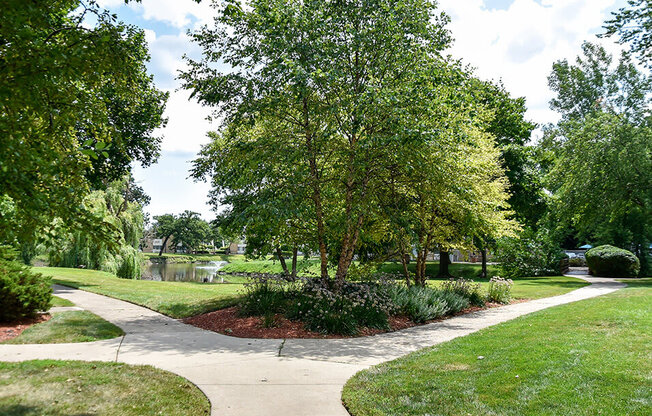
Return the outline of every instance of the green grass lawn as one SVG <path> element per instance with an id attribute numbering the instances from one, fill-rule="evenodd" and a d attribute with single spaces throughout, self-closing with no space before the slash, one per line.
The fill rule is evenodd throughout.
<path id="1" fill-rule="evenodd" d="M 181 318 L 195 315 L 234 305 L 243 287 L 243 284 L 209 284 L 190 282 L 173 282 L 121 279 L 109 273 L 93 270 L 41 267 L 37 271 L 52 277 L 53 282 L 128 301 L 154 310 L 175 318 Z"/>
<path id="2" fill-rule="evenodd" d="M 33 344 L 66 343 L 87 342 L 118 337 L 125 334 L 120 328 L 94 314 L 87 311 L 67 311 L 63 312 L 55 312 L 49 321 L 37 324 L 27 329 L 17 337 L 4 342 L 7 344 Z"/>
<path id="3" fill-rule="evenodd" d="M 227 273 L 258 273 L 281 274 L 283 271 L 282 267 L 279 261 L 266 259 L 254 260 L 247 260 L 243 259 L 238 261 L 232 262 L 223 266 L 220 271 Z M 316 276 L 320 274 L 320 261 L 316 259 L 302 259 L 297 260 L 297 271 L 299 275 L 314 275 Z M 286 263 L 289 269 L 291 266 L 291 259 L 287 259 Z"/>
<path id="4" fill-rule="evenodd" d="M 90 270 L 63 268 L 44 268 L 38 268 L 38 271 L 53 278 L 53 282 L 124 300 L 141 305 L 175 318 L 188 317 L 234 305 L 243 289 L 244 278 L 224 276 L 226 280 L 235 283 L 223 284 L 208 284 L 192 282 L 169 282 L 121 279 L 105 272 Z M 581 287 L 587 284 L 579 279 L 561 276 L 554 277 L 537 277 L 520 279 L 514 282 L 513 297 L 532 299 L 562 294 Z M 438 280 L 431 280 L 430 284 L 437 284 Z M 486 279 L 481 284 L 487 286 Z"/>
<path id="5" fill-rule="evenodd" d="M 168 372 L 148 366 L 136 366 L 114 363 L 39 360 L 19 363 L 0 363 L 0 414 L 8 416 L 26 416 L 47 415 L 52 416 L 101 414 L 107 416 L 171 415 L 208 415 L 210 411 L 209 401 L 197 387 L 183 378 Z"/>
<path id="6" fill-rule="evenodd" d="M 220 269 L 227 273 L 262 273 L 279 274 L 283 272 L 282 267 L 279 261 L 266 259 L 256 260 L 247 260 L 241 258 L 233 261 L 229 260 L 231 262 Z M 449 266 L 450 273 L 457 277 L 463 277 L 469 279 L 476 279 L 481 270 L 481 264 L 458 263 L 454 263 Z M 300 275 L 314 275 L 316 276 L 320 274 L 320 261 L 317 259 L 302 259 L 297 262 L 297 270 Z M 385 262 L 378 267 L 378 271 L 384 273 L 391 273 L 402 274 L 402 265 L 397 262 Z M 433 278 L 438 274 L 439 262 L 427 262 L 426 267 L 426 275 Z M 499 275 L 497 268 L 493 265 L 488 265 L 488 272 L 490 276 Z M 414 261 L 407 266 L 409 270 L 414 273 L 416 265 Z M 287 264 L 290 268 L 291 262 L 288 258 Z M 331 269 L 334 274 L 334 268 Z"/>
<path id="7" fill-rule="evenodd" d="M 74 306 L 74 304 L 68 300 L 56 296 L 52 296 L 51 306 L 54 307 L 67 307 Z"/>
<path id="8" fill-rule="evenodd" d="M 481 271 L 481 263 L 452 263 L 449 267 L 449 271 L 453 276 L 476 280 Z M 379 271 L 386 273 L 394 273 L 403 274 L 403 269 L 401 263 L 397 262 L 385 262 L 380 266 Z M 439 269 L 439 261 L 428 261 L 426 264 L 426 276 L 433 278 L 437 276 Z M 500 274 L 499 273 L 496 266 L 489 264 L 487 267 L 487 271 L 490 277 Z M 416 262 L 412 261 L 407 267 L 413 274 L 416 269 Z"/>
<path id="9" fill-rule="evenodd" d="M 345 385 L 342 399 L 352 415 L 647 415 L 652 414 L 652 361 L 650 354 L 652 343 L 652 279 L 627 280 L 630 287 L 608 295 L 560 306 L 525 316 L 437 346 L 420 351 L 358 373 Z"/>
<path id="10" fill-rule="evenodd" d="M 580 288 L 589 285 L 589 283 L 578 278 L 563 276 L 550 276 L 546 277 L 526 277 L 513 280 L 512 295 L 513 299 L 536 299 L 560 295 Z M 484 291 L 487 291 L 489 279 L 481 279 L 475 278 L 474 281 L 479 282 Z M 438 286 L 442 280 L 432 279 L 427 282 L 431 285 Z"/>

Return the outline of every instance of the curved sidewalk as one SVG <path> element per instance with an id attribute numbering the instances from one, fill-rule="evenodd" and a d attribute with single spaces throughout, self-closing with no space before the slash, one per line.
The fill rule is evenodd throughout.
<path id="1" fill-rule="evenodd" d="M 213 415 L 303 415 L 320 416 L 348 415 L 341 403 L 341 391 L 344 384 L 353 374 L 369 366 L 393 359 L 425 347 L 434 345 L 540 310 L 613 292 L 627 285 L 609 279 L 573 275 L 588 281 L 592 284 L 563 295 L 479 311 L 434 323 L 370 337 L 343 339 L 304 339 L 270 340 L 235 338 L 196 328 L 137 305 L 104 296 L 62 286 L 55 286 L 55 294 L 121 327 L 126 332 L 123 337 L 90 343 L 27 345 L 0 345 L 0 361 L 20 361 L 34 359 L 68 359 L 92 361 L 116 361 L 131 364 L 148 364 L 181 375 L 197 385 L 211 401 Z"/>

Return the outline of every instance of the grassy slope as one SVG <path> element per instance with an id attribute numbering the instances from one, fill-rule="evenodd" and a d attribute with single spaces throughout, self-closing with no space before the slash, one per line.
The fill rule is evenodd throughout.
<path id="1" fill-rule="evenodd" d="M 98 316 L 87 311 L 67 311 L 54 313 L 52 318 L 46 322 L 35 325 L 27 329 L 17 337 L 6 341 L 7 344 L 36 344 L 59 343 L 87 342 L 118 337 L 124 334 L 120 328 L 103 319 Z"/>
<path id="2" fill-rule="evenodd" d="M 28 361 L 20 363 L 0 363 L 0 414 L 10 416 L 45 415 L 53 416 L 99 414 L 108 416 L 167 415 L 209 415 L 211 405 L 198 388 L 183 378 L 149 366 L 132 366 L 124 364 L 92 362 L 64 361 Z"/>
<path id="3" fill-rule="evenodd" d="M 243 260 L 239 261 L 231 262 L 219 270 L 228 273 L 267 273 L 280 274 L 283 272 L 282 267 L 279 261 L 269 260 Z M 320 265 L 319 260 L 311 259 L 300 259 L 297 263 L 297 270 L 300 275 L 318 275 L 320 272 Z M 291 266 L 291 260 L 288 260 L 286 263 L 289 269 Z"/>
<path id="4" fill-rule="evenodd" d="M 66 285 L 124 300 L 144 306 L 175 318 L 187 317 L 233 305 L 242 289 L 242 284 L 208 284 L 189 282 L 168 282 L 122 279 L 108 273 L 92 270 L 61 268 L 38 268 L 39 272 L 52 277 L 54 283 Z"/>
<path id="5" fill-rule="evenodd" d="M 652 278 L 628 283 L 630 287 L 609 295 L 557 307 L 529 315 L 407 356 L 358 373 L 344 386 L 343 399 L 352 415 L 423 415 L 427 414 L 520 415 L 647 415 L 652 413 L 652 361 L 649 354 L 652 341 L 652 310 L 649 305 L 652 294 Z"/>

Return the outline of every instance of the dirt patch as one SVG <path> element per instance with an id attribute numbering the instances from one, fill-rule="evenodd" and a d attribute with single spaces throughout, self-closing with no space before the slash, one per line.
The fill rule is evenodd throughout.
<path id="1" fill-rule="evenodd" d="M 416 326 L 423 325 L 415 323 L 405 316 L 390 316 L 389 321 L 390 327 L 389 331 L 371 328 L 361 328 L 358 334 L 354 336 L 349 336 L 330 334 L 324 334 L 307 330 L 302 322 L 292 321 L 286 318 L 281 314 L 275 314 L 272 327 L 265 327 L 263 317 L 243 317 L 239 315 L 237 306 L 183 319 L 182 322 L 207 330 L 231 336 L 244 338 L 279 339 L 306 338 L 312 338 L 333 339 L 369 336 L 387 332 L 391 332 Z M 472 306 L 453 316 L 457 316 L 482 310 L 488 308 L 505 306 L 497 303 L 487 303 L 486 308 Z M 452 316 L 446 318 L 428 321 L 424 324 L 442 321 Z"/>
<path id="2" fill-rule="evenodd" d="M 16 337 L 20 335 L 23 331 L 32 326 L 36 324 L 48 321 L 52 317 L 49 313 L 44 313 L 32 318 L 25 318 L 15 321 L 7 323 L 0 323 L 0 343 Z"/>

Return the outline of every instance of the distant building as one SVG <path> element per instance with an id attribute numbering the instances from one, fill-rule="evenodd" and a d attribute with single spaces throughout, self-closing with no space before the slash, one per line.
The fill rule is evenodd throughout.
<path id="1" fill-rule="evenodd" d="M 228 247 L 228 250 L 227 254 L 245 254 L 246 248 L 246 243 L 236 242 L 231 242 Z"/>
<path id="2" fill-rule="evenodd" d="M 157 238 L 146 238 L 145 243 L 143 247 L 143 252 L 148 253 L 159 253 L 163 244 L 163 239 Z M 171 236 L 168 240 L 163 250 L 163 253 L 174 253 L 179 251 L 174 248 L 172 241 L 173 237 Z"/>

